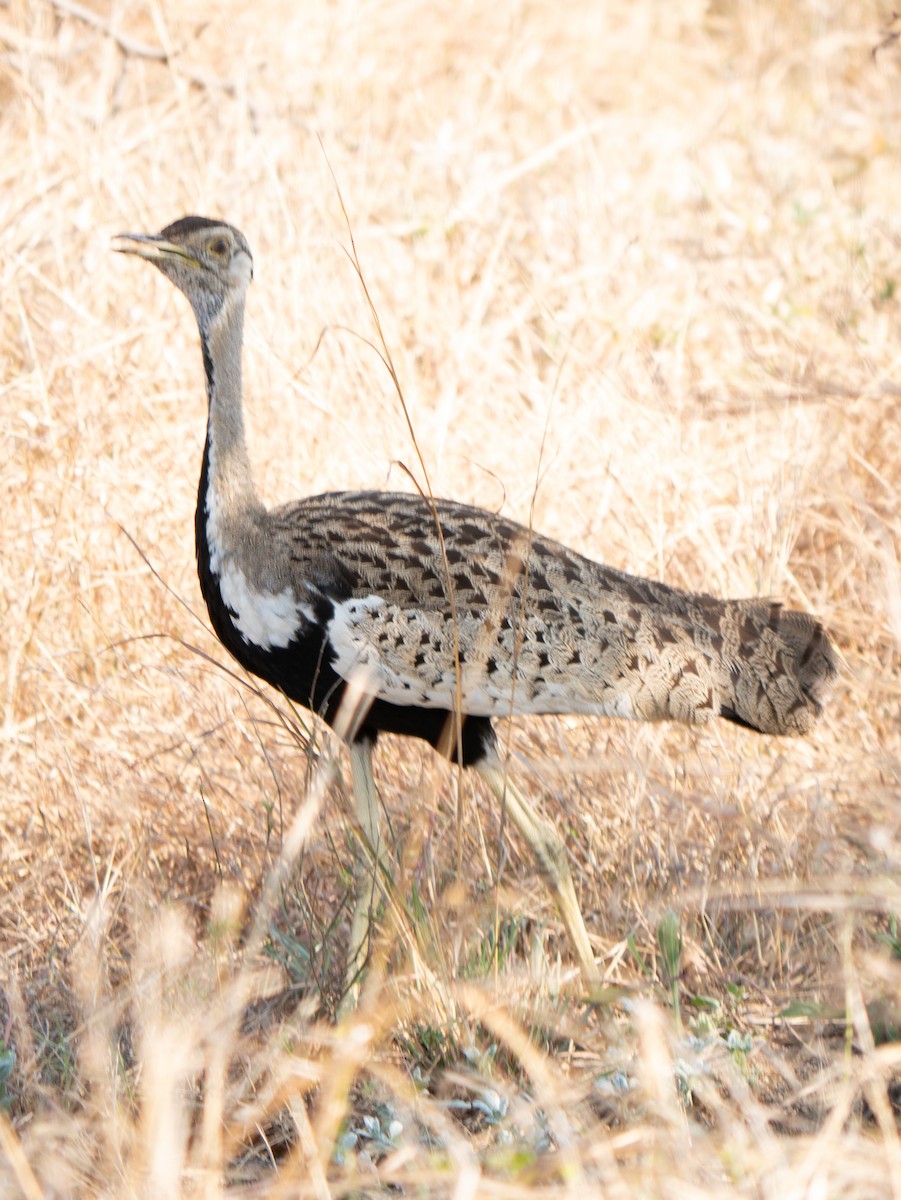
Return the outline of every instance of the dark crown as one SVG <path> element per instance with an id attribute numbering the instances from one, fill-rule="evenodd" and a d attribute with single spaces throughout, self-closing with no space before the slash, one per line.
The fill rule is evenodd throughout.
<path id="1" fill-rule="evenodd" d="M 161 231 L 163 237 L 170 239 L 181 236 L 186 236 L 198 230 L 222 227 L 224 222 L 193 215 L 189 215 L 179 219 Z"/>

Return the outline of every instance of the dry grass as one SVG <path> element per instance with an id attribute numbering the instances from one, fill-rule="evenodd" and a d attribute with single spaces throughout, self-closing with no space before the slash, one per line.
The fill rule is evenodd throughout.
<path id="1" fill-rule="evenodd" d="M 6 1196 L 363 1195 L 397 1186 L 403 1195 L 901 1196 L 898 938 L 901 790 L 899 351 L 901 58 L 894 42 L 873 55 L 887 11 L 872 3 L 547 3 L 119 4 L 3 0 L 0 9 L 0 473 L 2 483 L 0 811 L 0 1190 Z M 157 228 L 187 211 L 222 215 L 245 230 L 256 253 L 245 371 L 258 481 L 267 500 L 341 486 L 408 487 L 417 462 L 396 397 L 377 358 L 325 154 L 337 176 L 435 490 L 525 518 L 608 563 L 724 594 L 779 594 L 825 618 L 843 654 L 842 682 L 823 727 L 806 742 L 769 742 L 729 727 L 700 732 L 567 719 L 518 723 L 509 733 L 518 778 L 567 835 L 587 918 L 614 994 L 600 1009 L 580 1005 L 552 909 L 516 845 L 499 858 L 497 813 L 463 780 L 464 819 L 458 827 L 454 777 L 419 746 L 389 745 L 376 766 L 401 854 L 396 899 L 359 1014 L 347 1028 L 330 1020 L 345 932 L 348 852 L 338 746 L 231 668 L 206 627 L 193 570 L 192 514 L 204 419 L 201 369 L 191 314 L 164 281 L 108 252 L 112 233 Z M 669 909 L 681 928 L 682 955 L 660 952 Z"/>

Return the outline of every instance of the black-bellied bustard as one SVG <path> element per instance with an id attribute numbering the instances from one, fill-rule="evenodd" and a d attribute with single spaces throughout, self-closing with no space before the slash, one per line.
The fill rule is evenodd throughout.
<path id="1" fill-rule="evenodd" d="M 358 821 L 377 856 L 381 850 L 371 752 L 380 731 L 423 738 L 445 756 L 479 772 L 506 807 L 550 885 L 587 982 L 596 978 L 596 965 L 560 839 L 510 782 L 499 752 L 491 719 L 519 714 L 579 713 L 702 724 L 718 716 L 766 734 L 804 734 L 818 718 L 836 675 L 833 648 L 814 617 L 760 600 L 723 600 L 679 590 L 605 567 L 496 514 L 450 501 L 372 491 L 327 493 L 267 510 L 255 490 L 244 434 L 241 361 L 245 297 L 252 277 L 252 256 L 243 234 L 223 222 L 188 215 L 154 235 L 122 234 L 116 249 L 148 259 L 187 296 L 198 322 L 208 394 L 208 421 L 196 512 L 196 551 L 201 586 L 214 630 L 239 663 L 339 729 L 349 744 Z M 348 983 L 356 978 L 366 950 L 372 889 L 360 878 L 348 960 Z"/>

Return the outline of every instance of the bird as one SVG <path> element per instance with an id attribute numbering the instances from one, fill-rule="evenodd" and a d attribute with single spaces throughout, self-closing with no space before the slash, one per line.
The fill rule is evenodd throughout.
<path id="1" fill-rule="evenodd" d="M 447 759 L 480 774 L 528 846 L 555 901 L 587 988 L 600 981 L 563 841 L 514 784 L 501 752 L 493 721 L 525 714 L 579 714 L 703 725 L 718 717 L 766 735 L 806 735 L 821 715 L 837 678 L 836 652 L 820 620 L 770 599 L 720 599 L 632 575 L 593 560 L 500 514 L 427 494 L 369 490 L 328 492 L 267 508 L 256 490 L 246 442 L 242 390 L 242 351 L 245 302 L 253 274 L 252 252 L 242 232 L 223 221 L 189 214 L 155 233 L 122 233 L 113 248 L 149 261 L 188 298 L 198 326 L 209 407 L 195 514 L 196 557 L 200 585 L 213 630 L 239 664 L 327 722 L 349 746 L 354 807 L 373 871 L 368 881 L 360 854 L 345 976 L 346 995 L 356 995 L 367 954 L 383 853 L 372 752 L 383 732 L 422 739 Z"/>

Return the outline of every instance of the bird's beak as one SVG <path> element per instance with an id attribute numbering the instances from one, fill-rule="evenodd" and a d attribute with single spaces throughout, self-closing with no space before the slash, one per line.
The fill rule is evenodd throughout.
<path id="1" fill-rule="evenodd" d="M 153 262 L 167 259 L 176 258 L 195 266 L 200 266 L 199 262 L 182 248 L 159 235 L 153 235 L 130 233 L 121 233 L 113 238 L 113 249 L 118 252 L 135 255 Z"/>

